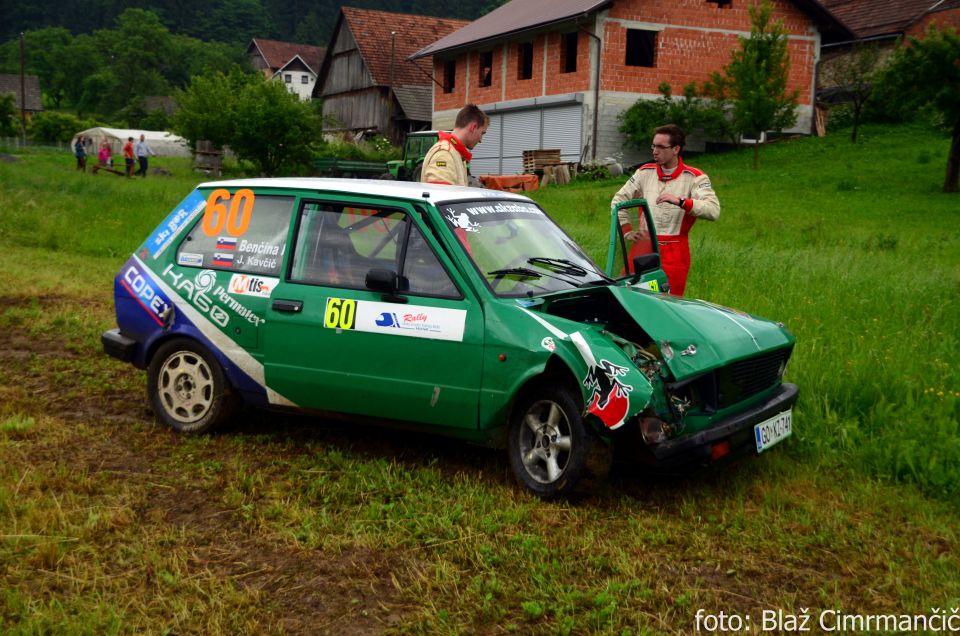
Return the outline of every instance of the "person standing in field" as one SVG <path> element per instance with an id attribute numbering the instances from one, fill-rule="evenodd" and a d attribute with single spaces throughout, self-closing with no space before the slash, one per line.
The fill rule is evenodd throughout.
<path id="1" fill-rule="evenodd" d="M 147 175 L 148 161 L 148 155 L 155 155 L 155 154 L 146 142 L 144 134 L 141 134 L 139 140 L 135 146 L 135 153 L 139 164 L 139 168 L 136 174 L 146 177 Z"/>
<path id="2" fill-rule="evenodd" d="M 109 142 L 106 140 L 102 140 L 98 153 L 98 161 L 100 166 L 106 168 L 110 167 L 111 161 L 111 148 Z"/>
<path id="3" fill-rule="evenodd" d="M 455 121 L 454 128 L 451 133 L 439 132 L 439 141 L 429 149 L 424 158 L 420 181 L 426 183 L 467 186 L 469 182 L 469 172 L 466 164 L 472 159 L 472 150 L 482 139 L 489 124 L 489 117 L 474 104 L 468 104 L 460 110 Z"/>
<path id="4" fill-rule="evenodd" d="M 86 162 L 86 151 L 84 142 L 84 138 L 81 134 L 77 139 L 75 143 L 74 150 L 77 163 L 76 169 L 85 172 Z"/>
<path id="5" fill-rule="evenodd" d="M 703 171 L 685 164 L 681 157 L 686 137 L 684 131 L 676 125 L 670 124 L 656 128 L 651 148 L 654 162 L 641 165 L 628 181 L 613 197 L 611 206 L 632 199 L 644 198 L 649 205 L 659 243 L 663 269 L 667 276 L 671 294 L 683 296 L 690 265 L 688 235 L 697 218 L 715 221 L 720 215 L 720 204 L 709 178 Z M 620 210 L 618 219 L 625 237 L 631 244 L 628 266 L 632 272 L 633 257 L 643 252 L 641 248 L 646 238 L 646 227 L 632 228 L 627 210 Z"/>
<path id="6" fill-rule="evenodd" d="M 126 176 L 131 177 L 133 176 L 134 157 L 134 152 L 133 137 L 128 137 L 127 142 L 123 145 L 122 151 L 125 162 Z"/>

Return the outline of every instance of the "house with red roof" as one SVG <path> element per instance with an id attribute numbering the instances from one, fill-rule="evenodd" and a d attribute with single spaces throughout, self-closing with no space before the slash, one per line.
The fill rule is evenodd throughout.
<path id="1" fill-rule="evenodd" d="M 311 99 L 315 88 L 319 68 L 325 52 L 323 47 L 255 38 L 249 44 L 246 52 L 254 69 L 260 71 L 265 78 L 284 82 L 288 90 L 297 95 L 304 101 Z"/>
<path id="2" fill-rule="evenodd" d="M 853 39 L 825 44 L 822 49 L 821 78 L 818 88 L 823 88 L 829 102 L 836 94 L 831 92 L 828 79 L 833 77 L 830 68 L 836 61 L 853 53 L 855 44 L 874 44 L 881 49 L 881 59 L 890 53 L 899 39 L 905 37 L 922 38 L 930 26 L 951 27 L 960 31 L 960 0 L 816 0 L 853 33 Z"/>
<path id="3" fill-rule="evenodd" d="M 342 7 L 321 65 L 314 96 L 323 99 L 324 129 L 326 133 L 348 132 L 352 133 L 373 132 L 387 136 L 395 143 L 401 143 L 406 132 L 429 129 L 432 118 L 432 99 L 433 69 L 429 60 L 408 60 L 413 53 L 466 25 L 468 21 L 347 7 Z"/>
<path id="4" fill-rule="evenodd" d="M 657 99 L 661 82 L 670 83 L 676 96 L 688 82 L 702 83 L 728 63 L 741 38 L 750 36 L 751 22 L 748 10 L 754 0 L 513 0 L 415 53 L 413 59 L 431 59 L 436 82 L 433 86 L 433 128 L 449 128 L 459 108 L 473 101 L 492 117 L 483 141 L 474 150 L 471 168 L 474 173 L 505 174 L 521 172 L 524 150 L 560 149 L 564 161 L 600 159 L 622 153 L 625 164 L 649 159 L 649 153 L 626 148 L 618 116 L 640 99 Z M 799 89 L 798 122 L 793 130 L 809 134 L 813 125 L 816 63 L 823 43 L 851 39 L 852 32 L 815 0 L 773 0 L 774 20 L 783 20 L 791 62 L 788 89 Z"/>

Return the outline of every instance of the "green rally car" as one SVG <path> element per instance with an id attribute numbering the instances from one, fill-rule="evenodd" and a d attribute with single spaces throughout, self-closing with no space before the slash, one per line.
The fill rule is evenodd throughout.
<path id="1" fill-rule="evenodd" d="M 524 196 L 499 191 L 401 182 L 321 179 L 252 179 L 201 184 L 173 209 L 121 269 L 114 282 L 118 328 L 102 334 L 105 352 L 148 372 L 148 397 L 159 421 L 181 432 L 203 433 L 232 416 L 241 404 L 322 413 L 336 412 L 418 428 L 507 449 L 512 470 L 521 484 L 544 499 L 568 494 L 584 477 L 603 472 L 613 448 L 655 466 L 710 462 L 740 449 L 761 452 L 790 435 L 797 387 L 781 380 L 795 341 L 782 325 L 703 301 L 666 295 L 654 228 L 644 201 L 626 202 L 647 229 L 648 253 L 629 263 L 614 209 L 606 273 L 536 204 Z"/>

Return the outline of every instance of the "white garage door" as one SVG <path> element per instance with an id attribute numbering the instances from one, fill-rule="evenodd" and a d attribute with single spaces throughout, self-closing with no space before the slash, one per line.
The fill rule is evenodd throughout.
<path id="1" fill-rule="evenodd" d="M 475 175 L 488 174 L 518 174 L 523 172 L 523 151 L 541 149 L 560 149 L 562 158 L 566 161 L 579 161 L 581 155 L 582 131 L 582 104 L 573 104 L 555 107 L 541 107 L 528 110 L 511 111 L 491 115 L 491 121 L 484 139 L 474 150 L 474 157 L 471 163 L 471 173 Z"/>

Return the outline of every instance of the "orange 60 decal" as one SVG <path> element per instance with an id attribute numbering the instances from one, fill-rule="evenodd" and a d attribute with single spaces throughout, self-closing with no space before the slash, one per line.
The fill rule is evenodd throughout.
<path id="1" fill-rule="evenodd" d="M 208 197 L 202 225 L 204 233 L 208 236 L 217 236 L 225 233 L 230 236 L 238 237 L 245 234 L 249 226 L 253 211 L 255 196 L 251 189 L 239 189 L 232 196 L 227 189 L 215 189 Z"/>

